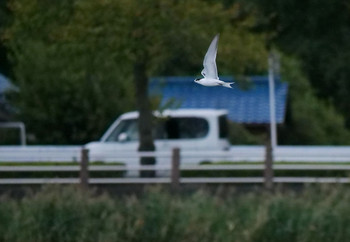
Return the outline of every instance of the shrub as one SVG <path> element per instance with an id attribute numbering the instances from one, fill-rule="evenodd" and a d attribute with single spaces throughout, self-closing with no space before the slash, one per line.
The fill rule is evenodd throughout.
<path id="1" fill-rule="evenodd" d="M 40 192 L 29 194 L 20 200 L 4 197 L 0 200 L 0 241 L 136 241 L 270 241 L 346 241 L 350 236 L 350 219 L 348 215 L 350 211 L 350 193 L 346 187 L 334 185 L 330 186 L 311 186 L 298 193 L 285 191 L 271 193 L 259 192 L 237 193 L 233 191 L 226 192 L 222 195 L 198 191 L 191 194 L 171 194 L 158 187 L 149 189 L 142 196 L 128 195 L 118 198 L 113 198 L 107 195 L 97 195 L 92 192 L 83 192 L 75 186 L 63 186 L 52 185 L 44 187 Z"/>

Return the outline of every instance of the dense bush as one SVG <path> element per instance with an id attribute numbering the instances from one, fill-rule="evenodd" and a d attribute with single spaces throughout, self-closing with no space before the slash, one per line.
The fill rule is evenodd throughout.
<path id="1" fill-rule="evenodd" d="M 174 195 L 157 188 L 150 189 L 141 197 L 130 195 L 118 199 L 105 195 L 97 195 L 90 193 L 82 192 L 75 187 L 65 186 L 46 186 L 39 193 L 28 195 L 20 200 L 3 197 L 0 202 L 0 241 L 112 241 L 267 241 L 271 242 L 276 241 L 346 241 L 350 236 L 350 216 L 350 193 L 346 187 L 335 186 L 329 187 L 310 187 L 299 193 L 286 192 L 266 193 L 252 193 L 238 194 L 234 192 L 228 193 L 224 196 L 212 195 L 202 191 L 184 195 Z"/>

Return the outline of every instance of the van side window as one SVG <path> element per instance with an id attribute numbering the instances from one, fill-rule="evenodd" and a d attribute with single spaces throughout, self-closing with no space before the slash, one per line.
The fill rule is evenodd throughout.
<path id="1" fill-rule="evenodd" d="M 191 139 L 202 138 L 206 136 L 208 134 L 209 130 L 209 126 L 208 121 L 202 118 L 170 118 L 163 123 L 164 127 L 165 134 L 166 134 L 164 138 L 167 139 Z"/>
<path id="2" fill-rule="evenodd" d="M 169 140 L 180 139 L 190 139 L 203 138 L 208 134 L 209 130 L 209 125 L 206 119 L 200 118 L 189 118 L 177 118 L 157 119 L 157 120 L 153 134 L 155 139 L 160 140 L 171 139 Z M 137 141 L 139 137 L 138 132 L 138 119 L 125 119 L 127 120 L 122 120 L 106 139 L 106 142 L 118 142 Z"/>
<path id="3" fill-rule="evenodd" d="M 228 136 L 228 132 L 229 132 L 228 128 L 228 124 L 227 117 L 226 115 L 222 115 L 220 116 L 219 117 L 219 138 L 227 138 Z"/>

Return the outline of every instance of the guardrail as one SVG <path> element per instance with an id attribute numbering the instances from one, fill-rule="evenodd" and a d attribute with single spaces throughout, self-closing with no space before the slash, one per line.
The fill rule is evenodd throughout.
<path id="1" fill-rule="evenodd" d="M 0 146 L 0 162 L 22 162 L 33 161 L 37 162 L 44 161 L 66 162 L 71 161 L 81 161 L 81 150 L 84 146 L 75 146 L 33 145 L 29 146 Z M 279 146 L 275 148 L 274 156 L 274 160 L 284 162 L 293 162 L 297 161 L 308 162 L 350 162 L 350 146 Z M 253 146 L 231 146 L 230 150 L 226 151 L 182 151 L 182 156 L 195 159 L 198 155 L 200 153 L 209 158 L 215 158 L 227 161 L 265 161 L 265 147 L 252 145 Z M 120 152 L 116 153 L 112 148 L 111 150 L 106 150 L 105 159 L 108 160 L 114 160 L 117 158 L 139 158 L 140 155 L 147 155 L 142 153 L 132 152 Z M 170 157 L 170 152 L 156 151 L 156 157 Z"/>
<path id="2" fill-rule="evenodd" d="M 258 171 L 264 171 L 267 167 L 262 164 L 239 164 L 222 165 L 216 164 L 207 165 L 191 164 L 181 164 L 181 159 L 182 155 L 178 149 L 174 149 L 172 153 L 168 152 L 136 152 L 134 155 L 138 157 L 147 157 L 161 155 L 161 157 L 168 159 L 168 162 L 155 165 L 89 165 L 89 159 L 87 150 L 76 147 L 69 147 L 70 156 L 74 153 L 74 160 L 77 161 L 77 165 L 61 165 L 39 166 L 35 165 L 15 166 L 0 165 L 0 177 L 1 173 L 12 172 L 44 172 L 48 171 L 59 172 L 79 172 L 80 176 L 67 178 L 48 177 L 46 178 L 0 178 L 0 183 L 1 184 L 31 184 L 60 183 L 64 184 L 71 183 L 80 183 L 84 188 L 91 184 L 155 184 L 159 183 L 164 184 L 169 183 L 173 188 L 177 189 L 180 184 L 193 183 L 225 183 L 229 184 L 242 183 L 249 183 L 253 184 L 266 183 L 266 178 L 262 175 L 258 177 L 182 177 L 180 172 L 191 171 L 249 171 L 253 170 Z M 273 171 L 279 171 L 283 170 L 288 171 L 293 170 L 298 171 L 303 170 L 322 171 L 340 171 L 350 171 L 350 164 L 344 164 L 340 163 L 334 164 L 314 164 L 306 162 L 302 164 L 277 164 L 273 165 Z M 271 177 L 273 183 L 350 183 L 349 177 L 344 176 L 342 177 Z M 149 171 L 154 169 L 158 172 L 167 171 L 169 176 L 157 177 L 139 177 L 135 176 L 119 177 L 100 177 L 102 178 L 89 177 L 89 172 L 100 171 L 130 171 L 136 174 L 141 171 Z M 39 154 L 42 159 L 46 161 L 48 157 L 49 149 L 47 155 Z M 191 155 L 195 156 L 195 152 Z M 76 153 L 78 149 L 79 154 Z"/>
<path id="3" fill-rule="evenodd" d="M 63 146 L 57 145 L 31 145 L 29 146 L 0 146 L 0 162 L 45 162 L 60 162 L 81 161 L 81 152 L 82 146 L 71 146 L 61 145 Z"/>

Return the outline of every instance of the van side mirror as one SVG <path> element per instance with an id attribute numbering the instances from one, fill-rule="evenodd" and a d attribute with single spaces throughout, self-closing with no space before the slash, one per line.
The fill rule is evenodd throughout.
<path id="1" fill-rule="evenodd" d="M 123 132 L 124 133 L 120 133 L 118 137 L 118 142 L 126 142 L 128 139 L 128 135 L 127 134 Z"/>

